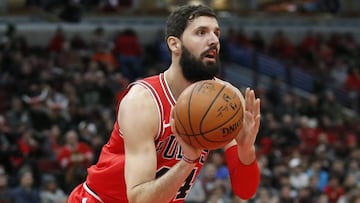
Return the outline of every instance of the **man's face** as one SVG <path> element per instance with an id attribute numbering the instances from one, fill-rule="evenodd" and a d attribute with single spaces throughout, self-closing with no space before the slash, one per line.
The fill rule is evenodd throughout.
<path id="1" fill-rule="evenodd" d="M 220 62 L 218 54 L 220 47 L 219 40 L 220 32 L 218 24 L 216 18 L 202 16 L 197 18 L 190 22 L 188 26 L 185 30 L 183 34 L 181 39 L 182 47 L 182 52 L 180 58 L 180 63 L 184 77 L 189 81 L 193 82 L 206 79 L 212 79 L 215 75 L 219 73 L 220 67 Z"/>
<path id="2" fill-rule="evenodd" d="M 204 56 L 196 57 L 190 53 L 190 51 L 184 46 L 182 46 L 182 52 L 180 60 L 180 64 L 182 68 L 182 72 L 185 78 L 189 81 L 194 82 L 202 80 L 211 79 L 217 74 L 219 73 L 220 66 L 218 57 L 217 56 L 216 61 L 212 62 L 207 61 L 203 60 Z"/>

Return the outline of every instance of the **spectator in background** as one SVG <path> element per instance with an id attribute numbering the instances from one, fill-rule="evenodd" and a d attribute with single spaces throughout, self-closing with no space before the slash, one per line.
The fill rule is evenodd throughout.
<path id="1" fill-rule="evenodd" d="M 46 107 L 51 123 L 51 124 L 55 124 L 56 123 L 61 129 L 66 130 L 67 130 L 69 126 L 68 125 L 69 117 L 67 111 L 69 100 L 61 91 L 53 87 L 48 87 L 48 95 L 45 101 Z"/>
<path id="2" fill-rule="evenodd" d="M 87 48 L 87 43 L 86 41 L 80 33 L 75 33 L 71 39 L 70 38 L 70 43 L 71 49 L 75 50 L 82 51 L 86 52 L 88 47 Z"/>
<path id="3" fill-rule="evenodd" d="M 14 95 L 11 99 L 10 107 L 6 112 L 6 119 L 12 132 L 17 133 L 18 133 L 21 128 L 26 125 L 26 124 L 29 120 L 29 116 L 27 110 L 24 105 L 20 98 Z"/>
<path id="4" fill-rule="evenodd" d="M 350 91 L 357 92 L 356 94 L 360 95 L 360 69 L 355 67 L 353 68 L 349 68 L 348 72 L 347 77 L 345 80 L 345 88 L 349 90 Z"/>
<path id="5" fill-rule="evenodd" d="M 268 53 L 276 58 L 284 60 L 291 60 L 295 55 L 295 47 L 282 30 L 277 30 L 274 35 L 270 42 Z"/>
<path id="6" fill-rule="evenodd" d="M 285 154 L 293 152 L 297 150 L 300 145 L 301 144 L 300 139 L 296 133 L 297 132 L 293 130 L 297 124 L 293 117 L 287 114 L 282 117 L 278 131 L 279 135 L 279 139 L 281 139 L 281 141 L 277 141 L 277 143 L 281 149 L 281 151 Z"/>
<path id="7" fill-rule="evenodd" d="M 49 129 L 49 128 L 51 124 L 51 119 L 48 111 L 45 105 L 45 100 L 48 94 L 48 90 L 44 88 L 41 87 L 40 84 L 31 84 L 27 93 L 22 96 L 23 101 L 28 105 L 29 105 L 29 122 L 32 128 L 37 132 L 41 132 L 44 130 Z"/>
<path id="8" fill-rule="evenodd" d="M 214 203 L 229 202 L 230 200 L 229 196 L 227 194 L 227 190 L 225 186 L 220 184 L 218 185 L 216 185 L 211 192 L 208 198 L 207 203 Z"/>
<path id="9" fill-rule="evenodd" d="M 66 38 L 63 30 L 62 27 L 58 27 L 55 32 L 53 36 L 51 38 L 49 42 L 48 47 L 49 51 L 54 53 L 58 53 L 62 51 L 64 42 L 65 42 Z"/>
<path id="10" fill-rule="evenodd" d="M 313 94 L 312 94 L 308 96 L 308 98 L 304 101 L 303 101 L 301 106 L 299 108 L 299 113 L 301 116 L 305 116 L 309 118 L 310 119 L 317 119 L 322 115 L 319 95 Z M 315 120 L 316 122 L 317 124 L 317 120 Z"/>
<path id="11" fill-rule="evenodd" d="M 64 191 L 60 188 L 59 189 L 57 181 L 55 177 L 56 176 L 54 176 L 50 174 L 44 174 L 42 177 L 42 187 L 40 191 L 41 203 L 67 203 L 67 196 Z"/>
<path id="12" fill-rule="evenodd" d="M 6 118 L 2 115 L 0 113 L 0 166 L 1 166 L 0 170 L 5 172 L 9 172 L 13 169 L 12 162 L 11 158 L 10 158 L 13 152 L 13 147 L 16 142 L 16 138 L 14 134 L 12 134 L 12 132 L 7 123 Z"/>
<path id="13" fill-rule="evenodd" d="M 290 173 L 290 183 L 291 187 L 297 190 L 299 190 L 308 186 L 309 184 L 309 178 L 304 169 L 304 164 L 301 159 L 302 158 L 297 158 L 292 158 L 289 163 Z"/>
<path id="14" fill-rule="evenodd" d="M 42 154 L 42 149 L 40 145 L 41 145 L 38 139 L 36 139 L 36 138 L 33 131 L 30 130 L 32 129 L 28 129 L 23 132 L 22 132 L 20 137 L 17 142 L 18 147 L 21 153 L 23 160 L 24 164 L 25 163 L 41 156 Z"/>
<path id="15" fill-rule="evenodd" d="M 106 37 L 105 29 L 102 27 L 98 27 L 93 30 L 92 35 L 90 38 L 89 43 L 88 41 L 89 47 L 91 52 L 93 52 L 99 47 L 105 47 L 111 49 L 112 49 L 112 44 Z"/>
<path id="16" fill-rule="evenodd" d="M 34 181 L 33 172 L 30 168 L 26 167 L 25 167 L 20 170 L 18 176 L 19 174 L 20 183 L 18 186 L 13 189 L 13 193 L 15 201 L 15 203 L 39 203 L 40 201 L 40 195 L 39 188 L 35 187 L 34 185 Z"/>
<path id="17" fill-rule="evenodd" d="M 5 169 L 1 164 L 0 167 L 0 203 L 15 203 L 10 187 L 8 185 L 8 175 L 5 170 Z"/>
<path id="18" fill-rule="evenodd" d="M 86 172 L 87 167 L 91 164 L 94 156 L 93 152 L 89 145 L 83 142 L 79 141 L 78 133 L 73 130 L 69 130 L 65 135 L 65 145 L 61 149 L 59 153 L 57 158 L 60 165 L 65 171 L 65 185 L 67 186 L 66 191 L 72 190 L 74 186 L 78 185 L 82 181 L 84 180 Z"/>
<path id="19" fill-rule="evenodd" d="M 324 191 L 329 201 L 329 203 L 337 203 L 338 199 L 343 195 L 345 194 L 345 191 L 342 185 L 340 178 L 337 174 L 332 174 L 329 176 L 329 180 L 328 185 L 325 186 Z"/>
<path id="20" fill-rule="evenodd" d="M 313 154 L 316 147 L 317 147 L 318 141 L 318 135 L 319 135 L 317 127 L 318 124 L 316 119 L 311 119 L 303 115 L 300 119 L 299 124 L 299 128 L 297 129 L 299 137 L 301 142 L 300 147 L 300 152 L 304 154 L 305 155 L 309 156 Z"/>
<path id="21" fill-rule="evenodd" d="M 259 189 L 255 198 L 254 199 L 254 203 L 274 203 L 276 202 L 276 198 L 271 193 L 269 190 L 265 188 L 260 188 L 262 189 Z"/>
<path id="22" fill-rule="evenodd" d="M 277 203 L 294 203 L 296 198 L 294 192 L 294 191 L 291 187 L 291 186 L 287 184 L 283 184 L 285 185 L 282 185 L 280 189 L 280 192 Z"/>
<path id="23" fill-rule="evenodd" d="M 61 144 L 62 129 L 57 124 L 53 124 L 55 125 L 52 125 L 48 132 L 46 133 L 45 134 L 46 137 L 43 146 L 42 146 L 45 153 L 44 158 L 51 160 L 56 160 L 57 157 L 60 151 L 62 145 Z"/>
<path id="24" fill-rule="evenodd" d="M 332 122 L 328 122 L 328 126 L 331 127 L 331 125 L 334 125 L 335 126 L 340 124 L 343 119 L 344 115 L 343 116 L 342 106 L 337 102 L 335 93 L 332 91 L 326 91 L 323 99 L 322 100 L 322 104 L 320 107 L 322 112 L 323 118 L 326 117 Z M 320 124 L 322 120 L 320 116 L 319 120 L 320 118 Z"/>
<path id="25" fill-rule="evenodd" d="M 311 162 L 311 164 L 307 170 L 307 174 L 309 178 L 309 184 L 312 188 L 312 190 L 314 194 L 318 194 L 323 191 L 328 182 L 328 171 L 322 163 L 318 158 L 314 158 Z"/>
<path id="26" fill-rule="evenodd" d="M 192 185 L 192 190 L 190 190 L 189 194 L 186 199 L 185 202 L 186 203 L 204 203 L 206 201 L 206 197 L 205 192 L 203 187 L 202 182 L 199 177 L 199 179 L 196 179 L 193 186 Z"/>
<path id="27" fill-rule="evenodd" d="M 221 178 L 217 178 L 217 174 L 218 170 L 216 163 L 210 162 L 204 166 L 204 173 L 202 179 L 201 177 L 202 185 L 203 186 L 207 199 L 207 201 L 212 202 L 213 202 L 217 199 L 221 199 L 228 194 L 228 186 L 226 182 L 222 179 Z"/>
<path id="28" fill-rule="evenodd" d="M 317 59 L 324 62 L 327 66 L 331 66 L 332 63 L 333 65 L 335 58 L 335 52 L 332 47 L 323 40 L 321 40 L 319 46 L 319 48 L 317 50 Z"/>
<path id="29" fill-rule="evenodd" d="M 160 65 L 160 69 L 163 70 L 171 64 L 171 57 L 169 53 L 167 44 L 165 40 L 163 39 L 165 38 L 164 34 L 164 30 L 159 30 L 157 35 L 153 46 L 154 46 L 156 52 L 155 55 L 158 56 L 158 62 Z"/>
<path id="30" fill-rule="evenodd" d="M 348 65 L 344 60 L 340 59 L 336 59 L 335 62 L 335 63 L 330 72 L 330 76 L 332 80 L 332 83 L 333 87 L 337 88 L 342 87 L 345 85 L 346 80 L 348 77 Z"/>
<path id="31" fill-rule="evenodd" d="M 121 73 L 127 78 L 131 81 L 143 77 L 145 73 L 142 66 L 142 60 L 143 48 L 138 39 L 136 32 L 132 29 L 129 28 L 119 33 L 115 40 L 113 52 L 117 58 L 119 62 L 120 68 Z"/>
<path id="32" fill-rule="evenodd" d="M 272 76 L 271 79 L 270 83 L 266 90 L 266 95 L 267 99 L 273 107 L 274 108 L 281 106 L 283 93 L 284 93 L 283 89 L 281 85 L 281 79 L 277 76 Z"/>
<path id="33" fill-rule="evenodd" d="M 303 65 L 307 65 L 314 64 L 315 63 L 317 56 L 316 58 L 317 53 L 316 52 L 319 48 L 320 43 L 319 39 L 316 35 L 312 30 L 310 30 L 306 32 L 305 36 L 300 43 L 299 48 L 301 58 L 305 61 L 305 64 Z"/>
<path id="34" fill-rule="evenodd" d="M 261 32 L 259 31 L 254 31 L 254 32 L 250 40 L 251 44 L 252 47 L 257 51 L 263 53 L 265 53 L 266 49 L 266 43 L 264 38 L 263 37 Z"/>
<path id="35" fill-rule="evenodd" d="M 312 195 L 311 191 L 309 187 L 304 187 L 298 190 L 298 195 L 297 193 L 295 202 L 298 203 L 315 203 L 315 199 Z"/>
<path id="36" fill-rule="evenodd" d="M 91 61 L 99 63 L 99 64 L 105 72 L 110 74 L 114 72 L 119 70 L 119 65 L 117 60 L 114 56 L 110 49 L 110 47 L 106 44 L 103 43 L 101 44 L 96 45 L 95 50 L 91 57 Z"/>
<path id="37" fill-rule="evenodd" d="M 292 92 L 284 91 L 284 92 L 281 97 L 281 105 L 278 105 L 277 108 L 274 109 L 274 115 L 277 119 L 278 120 L 282 119 L 285 115 L 288 115 L 294 118 L 297 116 L 298 116 L 298 112 L 299 104 L 298 99 L 299 99 L 297 95 L 296 95 Z"/>

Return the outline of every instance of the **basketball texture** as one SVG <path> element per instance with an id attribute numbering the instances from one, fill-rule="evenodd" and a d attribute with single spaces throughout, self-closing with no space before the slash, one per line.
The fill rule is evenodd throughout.
<path id="1" fill-rule="evenodd" d="M 208 149 L 215 149 L 223 147 L 232 140 L 239 132 L 242 127 L 243 121 L 243 106 L 240 98 L 233 88 L 216 80 L 204 80 L 192 84 L 183 91 L 177 100 L 174 111 L 175 126 L 178 133 L 187 143 L 197 148 Z"/>

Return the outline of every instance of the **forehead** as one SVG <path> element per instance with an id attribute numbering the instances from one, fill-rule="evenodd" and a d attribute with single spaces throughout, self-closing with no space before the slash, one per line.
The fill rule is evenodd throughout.
<path id="1" fill-rule="evenodd" d="M 218 22 L 216 18 L 207 16 L 201 16 L 189 21 L 188 25 L 184 31 L 189 30 L 189 31 L 197 29 L 201 27 L 206 28 L 213 30 L 218 30 L 219 28 Z"/>

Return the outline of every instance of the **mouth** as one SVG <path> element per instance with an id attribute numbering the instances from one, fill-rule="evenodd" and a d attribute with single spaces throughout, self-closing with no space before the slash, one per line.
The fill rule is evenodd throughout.
<path id="1" fill-rule="evenodd" d="M 205 58 L 209 60 L 216 60 L 218 54 L 216 49 L 210 49 L 209 51 L 205 52 L 204 57 Z"/>

